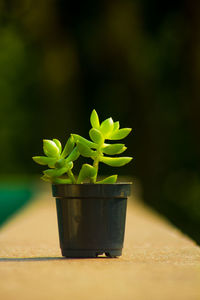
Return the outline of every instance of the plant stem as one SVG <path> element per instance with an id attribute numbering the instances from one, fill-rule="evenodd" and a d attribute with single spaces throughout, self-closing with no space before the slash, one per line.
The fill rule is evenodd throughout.
<path id="1" fill-rule="evenodd" d="M 76 181 L 74 176 L 71 170 L 68 170 L 67 173 L 73 184 L 76 184 Z"/>
<path id="2" fill-rule="evenodd" d="M 92 183 L 96 183 L 96 181 L 97 179 L 99 166 L 100 158 L 103 154 L 101 150 L 103 143 L 104 145 L 104 140 L 99 146 L 97 149 L 97 153 L 99 154 L 95 157 L 93 164 L 93 166 L 96 170 L 96 175 L 92 178 L 91 178 L 90 182 Z"/>
<path id="3" fill-rule="evenodd" d="M 96 170 L 96 175 L 92 178 L 91 179 L 91 183 L 96 183 L 97 176 L 98 174 L 99 162 L 99 158 L 101 154 L 100 150 L 99 152 L 99 155 L 94 159 L 93 166 Z"/>
<path id="4" fill-rule="evenodd" d="M 94 166 L 96 170 L 96 175 L 95 176 L 90 178 L 90 183 L 96 183 L 97 175 L 98 171 L 98 167 L 99 161 L 98 159 L 95 159 L 93 164 L 93 168 Z"/>

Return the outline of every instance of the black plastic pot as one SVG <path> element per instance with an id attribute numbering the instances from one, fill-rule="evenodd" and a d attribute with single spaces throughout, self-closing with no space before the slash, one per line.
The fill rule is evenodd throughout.
<path id="1" fill-rule="evenodd" d="M 60 244 L 62 255 L 66 257 L 96 257 L 101 254 L 105 253 L 106 256 L 113 257 L 120 256 L 122 252 L 124 237 L 126 214 L 127 198 L 130 194 L 131 188 L 131 183 L 118 183 L 114 184 L 68 184 L 52 185 L 53 196 L 56 197 L 57 212 L 59 232 Z"/>

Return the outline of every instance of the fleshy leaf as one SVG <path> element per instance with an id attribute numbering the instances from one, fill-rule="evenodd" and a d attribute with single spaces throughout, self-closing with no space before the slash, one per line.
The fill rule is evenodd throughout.
<path id="1" fill-rule="evenodd" d="M 68 165 L 68 166 L 58 169 L 50 169 L 43 171 L 44 174 L 51 177 L 58 177 L 63 175 L 72 167 L 73 163 L 71 161 L 71 165 L 69 162 Z"/>
<path id="2" fill-rule="evenodd" d="M 66 158 L 72 151 L 74 147 L 75 143 L 74 138 L 71 136 L 70 136 L 67 141 L 64 148 L 62 153 L 61 156 L 62 158 Z"/>
<path id="3" fill-rule="evenodd" d="M 92 179 L 96 177 L 97 169 L 92 166 L 88 164 L 84 164 L 81 169 L 78 177 L 77 182 L 79 184 L 85 182 L 83 181 L 90 179 L 88 180 L 92 181 Z"/>
<path id="4" fill-rule="evenodd" d="M 117 180 L 118 175 L 113 175 L 111 176 L 110 176 L 100 181 L 96 182 L 96 184 L 112 184 L 116 182 Z"/>
<path id="5" fill-rule="evenodd" d="M 93 110 L 90 117 L 90 121 L 93 128 L 98 129 L 100 126 L 99 118 L 97 113 L 96 110 Z"/>
<path id="6" fill-rule="evenodd" d="M 110 166 L 117 167 L 123 166 L 128 163 L 132 160 L 132 157 L 106 157 L 104 156 L 100 158 L 100 161 Z"/>
<path id="7" fill-rule="evenodd" d="M 48 167 L 51 168 L 55 168 L 55 163 L 57 162 L 50 162 L 49 164 L 48 162 Z"/>
<path id="8" fill-rule="evenodd" d="M 53 142 L 56 144 L 59 149 L 59 153 L 63 152 L 62 151 L 62 147 L 61 142 L 57 139 L 53 139 Z"/>
<path id="9" fill-rule="evenodd" d="M 63 178 L 53 178 L 53 183 L 56 184 L 71 184 L 72 183 L 71 179 Z"/>
<path id="10" fill-rule="evenodd" d="M 71 153 L 66 159 L 66 162 L 75 161 L 77 158 L 78 160 L 79 155 L 80 157 L 80 153 L 77 148 L 76 146 Z"/>
<path id="11" fill-rule="evenodd" d="M 120 126 L 119 121 L 115 121 L 117 122 L 114 122 L 113 131 L 114 132 L 119 129 Z"/>
<path id="12" fill-rule="evenodd" d="M 44 175 L 40 178 L 46 182 L 52 182 L 52 178 L 46 175 Z"/>
<path id="13" fill-rule="evenodd" d="M 124 138 L 130 133 L 132 129 L 130 128 L 123 128 L 118 130 L 117 130 L 113 133 L 111 134 L 110 139 L 113 140 L 119 140 Z"/>
<path id="14" fill-rule="evenodd" d="M 55 164 L 55 168 L 61 168 L 65 166 L 66 162 L 66 160 L 62 158 L 63 159 L 58 160 Z"/>
<path id="15" fill-rule="evenodd" d="M 92 128 L 89 132 L 90 137 L 92 140 L 94 142 L 98 144 L 102 144 L 104 142 L 104 138 L 102 134 L 98 129 Z"/>
<path id="16" fill-rule="evenodd" d="M 112 118 L 109 118 L 105 120 L 101 123 L 100 130 L 101 132 L 105 138 L 109 137 L 109 136 L 112 132 L 113 131 L 114 123 Z"/>
<path id="17" fill-rule="evenodd" d="M 96 152 L 92 150 L 86 145 L 79 142 L 77 142 L 77 146 L 78 150 L 82 156 L 87 157 L 93 157 L 96 153 Z"/>
<path id="18" fill-rule="evenodd" d="M 49 156 L 50 157 L 58 157 L 59 155 L 59 149 L 56 144 L 56 143 L 50 140 L 45 140 L 44 138 L 43 143 L 43 148 L 45 155 Z"/>
<path id="19" fill-rule="evenodd" d="M 123 144 L 111 144 L 107 146 L 102 149 L 103 153 L 110 155 L 112 155 L 119 154 L 123 152 L 128 148 Z"/>
<path id="20" fill-rule="evenodd" d="M 55 164 L 56 160 L 56 158 L 52 158 L 44 156 L 35 156 L 31 158 L 37 163 L 41 165 Z"/>
<path id="21" fill-rule="evenodd" d="M 79 142 L 82 144 L 83 144 L 90 148 L 95 148 L 95 149 L 97 148 L 97 144 L 90 141 L 84 138 L 79 135 L 75 134 L 72 134 L 72 135 L 74 138 L 76 143 Z"/>

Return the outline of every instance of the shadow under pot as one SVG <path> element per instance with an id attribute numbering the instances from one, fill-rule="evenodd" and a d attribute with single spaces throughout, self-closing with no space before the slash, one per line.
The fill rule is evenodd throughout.
<path id="1" fill-rule="evenodd" d="M 53 195 L 56 199 L 57 214 L 58 222 L 60 244 L 62 255 L 66 257 L 96 257 L 104 253 L 109 257 L 116 257 L 121 255 L 123 246 L 124 238 L 126 216 L 127 198 L 130 194 L 131 190 L 131 183 L 116 183 L 114 184 L 60 184 L 52 185 L 52 189 Z"/>

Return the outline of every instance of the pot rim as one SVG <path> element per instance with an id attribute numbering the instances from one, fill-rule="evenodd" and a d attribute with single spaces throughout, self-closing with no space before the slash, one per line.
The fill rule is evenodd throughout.
<path id="1" fill-rule="evenodd" d="M 128 184 L 133 184 L 133 182 L 131 182 L 125 181 L 127 182 L 123 182 L 109 183 L 88 183 L 72 184 L 66 184 L 68 183 L 64 184 L 54 184 L 54 183 L 51 185 L 59 185 L 59 186 L 61 185 L 66 186 L 64 185 L 69 186 L 81 186 L 85 185 L 92 186 L 96 185 L 94 186 L 101 185 L 99 186 L 103 185 L 102 186 L 108 185 L 107 186 L 111 185 L 109 186 L 118 185 L 126 184 L 130 185 Z"/>
<path id="2" fill-rule="evenodd" d="M 131 193 L 131 188 L 132 182 L 117 182 L 119 183 L 107 184 L 95 184 L 91 183 L 75 184 L 52 184 L 52 193 L 54 197 L 59 198 L 127 198 Z"/>

